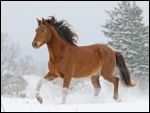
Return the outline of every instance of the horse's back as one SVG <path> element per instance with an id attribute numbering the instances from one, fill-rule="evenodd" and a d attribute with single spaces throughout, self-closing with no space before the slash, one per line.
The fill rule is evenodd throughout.
<path id="1" fill-rule="evenodd" d="M 106 58 L 106 57 L 111 58 L 109 57 L 114 57 L 115 56 L 114 52 L 115 53 L 110 47 L 105 44 L 92 44 L 94 45 L 84 46 L 78 46 L 79 49 L 78 49 L 81 54 L 81 52 L 84 53 L 88 53 L 86 54 L 92 53 L 92 55 L 98 54 L 98 56 L 101 56 L 102 58 L 102 56 Z"/>

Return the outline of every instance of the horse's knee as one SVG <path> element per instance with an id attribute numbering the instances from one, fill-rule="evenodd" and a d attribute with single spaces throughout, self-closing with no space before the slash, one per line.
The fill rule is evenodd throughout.
<path id="1" fill-rule="evenodd" d="M 44 76 L 44 80 L 45 79 L 49 81 L 53 80 L 58 77 L 56 75 L 49 72 Z"/>

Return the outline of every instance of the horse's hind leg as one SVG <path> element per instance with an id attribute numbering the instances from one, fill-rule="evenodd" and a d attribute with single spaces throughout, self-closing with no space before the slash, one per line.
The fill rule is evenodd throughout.
<path id="1" fill-rule="evenodd" d="M 112 78 L 115 80 L 113 81 L 114 87 L 114 94 L 113 98 L 117 101 L 121 101 L 121 97 L 120 99 L 118 92 L 119 79 L 118 77 L 117 77 Z"/>
<path id="2" fill-rule="evenodd" d="M 119 78 L 117 77 L 112 77 L 114 76 L 108 77 L 104 76 L 104 80 L 105 79 L 110 82 L 113 83 L 114 89 L 113 97 L 116 101 L 120 102 L 121 100 L 120 96 L 119 98 L 118 90 Z"/>
<path id="3" fill-rule="evenodd" d="M 98 96 L 100 92 L 101 88 L 100 82 L 99 79 L 99 75 L 94 75 L 92 76 L 91 77 L 91 81 L 94 88 L 94 96 Z"/>
<path id="4" fill-rule="evenodd" d="M 119 97 L 118 90 L 119 78 L 118 77 L 114 77 L 113 75 L 114 67 L 113 69 L 111 65 L 107 65 L 106 67 L 105 65 L 101 71 L 101 75 L 102 73 L 103 78 L 112 83 L 113 83 L 114 88 L 114 92 L 113 97 L 116 101 L 121 101 L 121 99 Z"/>

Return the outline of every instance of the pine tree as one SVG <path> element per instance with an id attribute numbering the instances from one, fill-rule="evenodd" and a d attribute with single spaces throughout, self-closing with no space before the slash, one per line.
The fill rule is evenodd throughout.
<path id="1" fill-rule="evenodd" d="M 147 27 L 142 23 L 143 17 L 141 16 L 142 12 L 142 9 L 135 4 L 137 3 L 133 2 L 131 5 L 131 2 L 127 1 L 121 1 L 123 2 L 119 2 L 118 5 L 120 7 L 117 7 L 110 11 L 107 11 L 108 14 L 110 18 L 108 19 L 103 27 L 104 29 L 103 31 L 105 36 L 109 38 L 108 44 L 114 49 L 117 51 L 121 52 L 125 57 L 127 64 L 127 65 L 130 69 L 135 75 L 139 75 L 143 74 L 147 75 L 149 74 L 148 70 L 149 72 L 149 27 Z"/>
<path id="2" fill-rule="evenodd" d="M 142 31 L 142 36 L 141 36 L 143 40 L 142 40 L 140 44 L 139 49 L 138 49 L 142 56 L 140 58 L 138 62 L 139 62 L 138 69 L 141 73 L 142 75 L 146 75 L 149 76 L 149 26 L 145 26 L 145 29 L 143 33 Z"/>

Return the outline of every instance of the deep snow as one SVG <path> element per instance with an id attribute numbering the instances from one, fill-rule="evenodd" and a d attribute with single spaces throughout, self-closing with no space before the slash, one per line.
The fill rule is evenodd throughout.
<path id="1" fill-rule="evenodd" d="M 15 111 L 13 112 L 20 111 L 42 111 L 40 112 L 47 111 L 90 111 L 101 111 L 99 112 L 106 111 L 114 112 L 129 111 L 135 111 L 140 112 L 149 111 L 149 96 L 142 93 L 142 91 L 137 88 L 130 88 L 132 89 L 123 88 L 121 84 L 120 85 L 120 90 L 119 88 L 120 95 L 122 98 L 122 102 L 117 102 L 112 99 L 113 88 L 110 83 L 107 82 L 102 79 L 101 80 L 102 89 L 100 94 L 98 98 L 93 97 L 93 88 L 91 84 L 90 83 L 90 78 L 88 81 L 86 77 L 85 82 L 86 86 L 82 87 L 78 87 L 80 88 L 76 90 L 69 90 L 69 95 L 68 93 L 66 104 L 60 104 L 61 100 L 61 86 L 62 82 L 60 79 L 60 85 L 56 85 L 56 84 L 50 82 L 46 82 L 43 86 L 41 91 L 41 95 L 44 99 L 43 104 L 38 103 L 34 96 L 35 94 L 35 89 L 37 82 L 40 78 L 37 76 L 29 75 L 31 76 L 25 76 L 25 78 L 28 82 L 29 84 L 26 90 L 27 97 L 22 99 L 21 98 L 17 98 L 3 97 L 2 99 L 2 103 L 5 110 L 6 111 Z"/>

